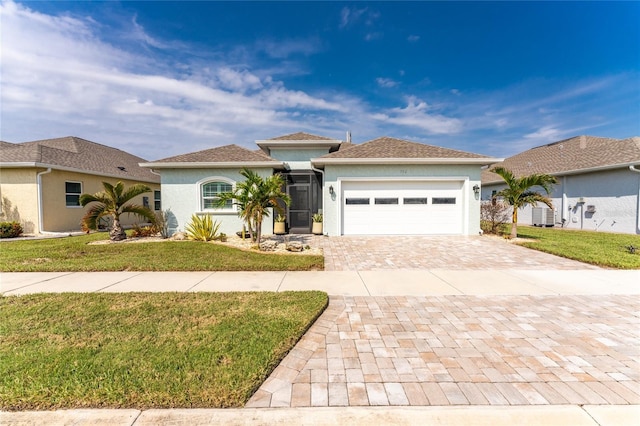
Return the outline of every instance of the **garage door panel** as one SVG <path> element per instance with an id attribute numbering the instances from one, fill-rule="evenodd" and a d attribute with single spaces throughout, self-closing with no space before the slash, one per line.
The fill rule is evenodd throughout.
<path id="1" fill-rule="evenodd" d="M 418 181 L 366 182 L 344 182 L 342 188 L 343 234 L 360 235 L 461 234 L 463 221 L 461 192 L 462 181 Z M 441 204 L 433 204 L 434 199 Z"/>

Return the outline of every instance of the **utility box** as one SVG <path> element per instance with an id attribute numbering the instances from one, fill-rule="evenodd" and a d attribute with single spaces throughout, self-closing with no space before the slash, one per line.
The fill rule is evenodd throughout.
<path id="1" fill-rule="evenodd" d="M 532 210 L 532 214 L 533 226 L 538 226 L 542 227 L 543 226 L 550 227 L 554 226 L 554 210 L 547 208 L 534 207 Z"/>

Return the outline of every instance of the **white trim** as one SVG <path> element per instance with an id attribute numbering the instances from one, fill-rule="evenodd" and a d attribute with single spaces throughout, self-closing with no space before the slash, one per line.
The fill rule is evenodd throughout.
<path id="1" fill-rule="evenodd" d="M 202 191 L 202 186 L 205 184 L 215 182 L 222 182 L 230 184 L 232 188 L 232 191 L 234 191 L 236 186 L 236 182 L 228 177 L 218 176 L 210 176 L 197 181 L 195 187 L 196 187 L 198 204 L 196 210 L 196 214 L 219 214 L 230 213 L 237 214 L 237 205 L 232 203 L 231 209 L 222 209 L 218 208 L 214 209 L 205 209 L 204 207 Z"/>
<path id="2" fill-rule="evenodd" d="M 114 178 L 120 180 L 127 180 L 151 183 L 154 184 L 160 184 L 159 182 L 135 176 L 126 176 L 116 175 L 100 172 L 90 170 L 86 170 L 69 167 L 48 164 L 36 162 L 0 162 L 0 168 L 24 168 L 29 167 L 42 168 L 46 168 L 59 171 L 64 171 L 78 173 L 95 176 L 100 176 Z"/>
<path id="3" fill-rule="evenodd" d="M 165 169 L 172 168 L 170 169 L 181 168 L 246 168 L 270 168 L 275 169 L 284 168 L 284 163 L 276 161 L 263 161 L 261 162 L 171 162 L 163 163 L 159 162 L 139 163 L 139 166 L 145 168 Z"/>
<path id="4" fill-rule="evenodd" d="M 469 199 L 468 188 L 470 180 L 468 176 L 436 176 L 432 177 L 355 177 L 337 178 L 335 190 L 337 194 L 337 236 L 343 235 L 343 199 L 342 182 L 421 182 L 450 181 L 463 182 L 462 186 L 464 205 L 462 206 L 463 212 L 463 235 L 468 235 L 469 225 Z"/>
<path id="5" fill-rule="evenodd" d="M 37 173 L 37 191 L 39 216 L 38 219 L 39 223 L 39 227 L 38 232 L 44 235 L 45 231 L 43 229 L 43 214 L 44 212 L 42 194 L 42 176 L 46 174 L 51 173 L 52 169 L 48 168 L 47 170 Z"/>
<path id="6" fill-rule="evenodd" d="M 358 164 L 370 165 L 371 164 L 466 164 L 482 164 L 482 165 L 498 163 L 505 160 L 502 158 L 421 158 L 324 158 L 320 157 L 311 159 L 311 163 L 315 165 L 335 165 Z"/>

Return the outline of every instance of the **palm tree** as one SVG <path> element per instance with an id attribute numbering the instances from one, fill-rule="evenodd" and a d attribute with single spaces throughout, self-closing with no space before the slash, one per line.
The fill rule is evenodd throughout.
<path id="1" fill-rule="evenodd" d="M 547 174 L 534 174 L 517 178 L 514 175 L 511 171 L 503 167 L 495 167 L 491 171 L 501 176 L 507 185 L 507 188 L 497 193 L 496 196 L 504 197 L 505 201 L 513 207 L 512 220 L 511 238 L 517 238 L 517 215 L 518 209 L 530 204 L 536 206 L 538 202 L 541 202 L 553 209 L 552 201 L 546 196 L 538 192 L 531 190 L 532 187 L 539 186 L 543 188 L 547 195 L 551 193 L 552 185 L 557 183 L 556 178 Z"/>
<path id="2" fill-rule="evenodd" d="M 83 207 L 90 203 L 95 202 L 96 204 L 90 207 L 82 219 L 82 224 L 85 229 L 97 230 L 100 218 L 107 216 L 111 216 L 113 220 L 112 228 L 109 233 L 111 241 L 119 241 L 127 238 L 125 233 L 120 223 L 120 216 L 124 213 L 132 213 L 153 222 L 155 221 L 155 215 L 149 208 L 134 204 L 125 204 L 138 195 L 152 191 L 148 186 L 141 184 L 134 184 L 125 190 L 123 182 L 117 182 L 115 186 L 107 182 L 101 182 L 105 190 L 94 194 L 82 194 L 79 201 Z"/>
<path id="3" fill-rule="evenodd" d="M 263 219 L 269 216 L 269 208 L 274 208 L 279 214 L 283 213 L 283 210 L 277 201 L 281 201 L 287 205 L 291 202 L 290 197 L 282 191 L 285 181 L 281 174 L 276 174 L 263 179 L 254 171 L 244 167 L 239 173 L 247 179 L 236 185 L 236 189 L 232 192 L 219 194 L 219 205 L 223 205 L 229 200 L 233 200 L 233 203 L 238 206 L 238 214 L 244 221 L 248 227 L 251 236 L 258 244 L 261 242 L 262 226 Z"/>

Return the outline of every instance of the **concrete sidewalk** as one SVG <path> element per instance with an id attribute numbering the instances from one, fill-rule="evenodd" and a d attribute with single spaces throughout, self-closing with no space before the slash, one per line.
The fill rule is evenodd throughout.
<path id="1" fill-rule="evenodd" d="M 640 415 L 640 406 L 585 406 L 565 405 L 546 407 L 529 406 L 507 407 L 359 407 L 324 408 L 259 409 L 155 409 L 143 411 L 129 409 L 119 410 L 67 410 L 36 412 L 0 413 L 0 422 L 3 426 L 32 425 L 89 425 L 128 426 L 156 426 L 160 425 L 187 426 L 223 425 L 227 426 L 246 425 L 375 425 L 475 425 L 498 426 L 502 425 L 589 426 L 637 426 Z"/>
<path id="2" fill-rule="evenodd" d="M 176 292 L 265 291 L 322 290 L 331 295 L 358 296 L 376 296 L 399 295 L 408 296 L 437 295 L 567 295 L 640 294 L 640 270 L 482 270 L 456 270 L 435 269 L 429 270 L 330 271 L 302 272 L 100 272 L 0 273 L 0 292 L 4 295 L 15 295 L 48 292 Z"/>

